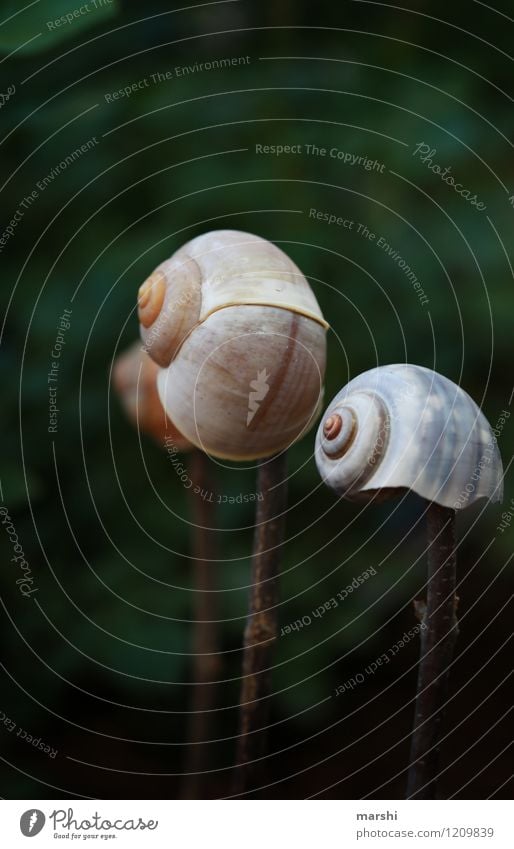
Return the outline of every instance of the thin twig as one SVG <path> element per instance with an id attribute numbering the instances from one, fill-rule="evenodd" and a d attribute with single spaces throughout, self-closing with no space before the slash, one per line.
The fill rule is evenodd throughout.
<path id="1" fill-rule="evenodd" d="M 286 475 L 286 452 L 259 463 L 257 492 L 264 497 L 257 504 L 248 618 L 244 636 L 244 649 L 240 703 L 239 735 L 237 744 L 234 793 L 241 794 L 252 790 L 258 784 L 267 750 L 267 734 L 272 688 L 272 658 L 274 646 L 278 636 L 279 573 L 281 549 L 284 535 L 287 494 Z"/>
<path id="2" fill-rule="evenodd" d="M 220 641 L 217 614 L 216 572 L 215 509 L 212 474 L 209 460 L 203 452 L 194 450 L 189 459 L 189 472 L 193 485 L 190 490 L 191 500 L 193 562 L 194 624 L 192 638 L 193 663 L 192 678 L 193 690 L 186 734 L 189 745 L 186 755 L 185 770 L 181 799 L 205 799 L 209 784 L 209 742 L 214 737 L 214 721 L 217 702 L 217 681 L 221 666 L 219 653 Z M 200 492 L 193 492 L 198 487 Z"/>
<path id="3" fill-rule="evenodd" d="M 456 614 L 457 598 L 455 593 L 456 581 L 456 532 L 455 511 L 430 502 L 427 510 L 428 552 L 428 577 L 426 610 L 422 621 L 426 627 L 421 630 L 421 648 L 417 687 L 416 707 L 411 747 L 407 792 L 407 798 L 432 799 L 436 797 L 436 780 L 439 764 L 439 743 L 447 692 L 448 675 L 458 634 L 458 626 Z"/>

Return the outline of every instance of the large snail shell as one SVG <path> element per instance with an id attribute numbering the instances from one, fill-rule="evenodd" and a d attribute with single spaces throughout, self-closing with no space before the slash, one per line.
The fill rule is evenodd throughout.
<path id="1" fill-rule="evenodd" d="M 142 348 L 141 343 L 136 343 L 116 359 L 113 369 L 113 384 L 129 419 L 144 432 L 151 436 L 163 447 L 165 440 L 171 440 L 179 451 L 191 450 L 192 446 L 172 424 L 168 418 L 161 403 L 157 389 L 157 376 L 159 369 L 157 365 Z"/>
<path id="2" fill-rule="evenodd" d="M 157 269 L 140 290 L 139 311 L 142 337 L 150 354 L 163 368 L 158 377 L 159 395 L 172 422 L 192 443 L 215 456 L 232 459 L 254 459 L 278 452 L 300 437 L 314 422 L 320 407 L 325 366 L 327 325 L 307 281 L 294 263 L 278 247 L 256 236 L 236 231 L 215 231 L 190 241 Z"/>
<path id="3" fill-rule="evenodd" d="M 500 502 L 503 494 L 503 469 L 495 437 L 486 419 L 476 404 L 464 390 L 442 375 L 421 366 L 399 364 L 375 368 L 355 378 L 336 395 L 323 416 L 316 438 L 316 460 L 322 479 L 339 494 L 351 499 L 376 496 L 378 491 L 389 494 L 391 489 L 409 489 L 426 499 L 453 509 L 463 509 L 481 497 Z"/>

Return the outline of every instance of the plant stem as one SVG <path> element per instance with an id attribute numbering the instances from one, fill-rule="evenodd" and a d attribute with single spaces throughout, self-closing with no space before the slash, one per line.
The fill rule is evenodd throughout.
<path id="1" fill-rule="evenodd" d="M 214 526 L 215 522 L 215 504 L 208 498 L 214 489 L 209 459 L 203 452 L 196 450 L 189 457 L 189 474 L 194 485 L 191 489 L 191 511 L 193 527 L 192 547 L 194 559 L 193 563 L 194 621 L 192 640 L 193 661 L 192 682 L 193 688 L 187 730 L 188 749 L 186 754 L 185 771 L 181 799 L 203 799 L 209 782 L 208 763 L 208 741 L 213 739 L 215 710 L 217 703 L 217 687 L 216 680 L 219 676 L 221 666 L 219 653 L 220 643 L 217 615 L 218 610 L 215 575 L 217 566 L 215 560 L 216 550 Z M 192 491 L 197 486 L 206 497 Z"/>
<path id="2" fill-rule="evenodd" d="M 278 635 L 279 572 L 281 549 L 284 537 L 287 485 L 286 481 L 287 467 L 286 452 L 260 462 L 258 471 L 257 490 L 263 497 L 257 504 L 248 617 L 244 635 L 244 648 L 240 704 L 239 735 L 237 743 L 236 762 L 234 781 L 234 793 L 239 794 L 248 792 L 258 784 L 267 750 L 267 730 L 272 689 L 272 654 Z"/>
<path id="3" fill-rule="evenodd" d="M 407 791 L 407 798 L 434 799 L 436 792 L 436 781 L 439 765 L 439 743 L 448 683 L 449 670 L 458 634 L 456 585 L 456 523 L 454 510 L 429 502 L 427 514 L 428 550 L 428 575 L 426 611 L 422 621 L 426 626 L 421 632 L 421 646 L 414 725 L 412 735 Z"/>

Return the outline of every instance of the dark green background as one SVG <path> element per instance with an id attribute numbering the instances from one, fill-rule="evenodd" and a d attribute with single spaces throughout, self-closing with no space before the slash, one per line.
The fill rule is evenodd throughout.
<path id="1" fill-rule="evenodd" d="M 190 677 L 191 568 L 187 496 L 161 450 L 132 429 L 108 389 L 111 360 L 138 335 L 134 306 L 137 287 L 155 265 L 196 234 L 219 227 L 248 230 L 279 243 L 307 274 L 330 325 L 326 401 L 353 376 L 375 365 L 406 360 L 435 368 L 459 383 L 479 402 L 493 427 L 512 397 L 512 270 L 513 174 L 512 27 L 506 2 L 496 12 L 480 4 L 417 3 L 413 13 L 371 3 L 220 3 L 174 12 L 174 4 L 119 2 L 51 32 L 45 23 L 74 8 L 73 1 L 43 0 L 0 26 L 1 58 L 42 33 L 0 64 L 0 92 L 15 84 L 17 92 L 1 110 L 2 232 L 23 199 L 55 165 L 94 135 L 100 141 L 42 192 L 2 251 L 1 297 L 6 319 L 2 341 L 2 502 L 9 510 L 38 582 L 38 605 L 19 596 L 7 538 L 1 533 L 1 712 L 60 751 L 52 761 L 0 727 L 2 795 L 14 798 L 78 796 L 172 798 L 178 794 Z M 359 672 L 415 625 L 411 599 L 422 595 L 424 577 L 422 505 L 416 498 L 369 508 L 339 502 L 320 484 L 312 456 L 313 433 L 290 451 L 290 496 L 280 618 L 283 626 L 310 612 L 371 565 L 378 573 L 336 610 L 278 643 L 273 718 L 271 778 L 281 782 L 263 796 L 394 797 L 403 795 L 418 643 L 414 639 L 389 666 L 344 698 L 333 699 L 334 687 Z M 440 795 L 506 795 L 508 725 L 508 655 L 507 574 L 514 527 L 498 535 L 501 508 L 478 506 L 459 518 L 460 637 L 452 681 Z M 217 727 L 222 742 L 212 746 L 212 797 L 228 794 L 254 513 L 250 504 L 219 509 L 219 580 L 224 662 Z M 362 222 L 399 251 L 421 281 L 430 304 L 422 307 L 400 268 L 377 247 L 350 231 L 308 218 L 311 206 Z M 333 146 L 385 163 L 383 175 L 321 156 L 256 156 L 255 143 Z M 179 66 L 248 54 L 250 64 L 171 79 L 111 104 L 105 94 Z M 48 434 L 47 377 L 58 320 L 65 307 L 74 310 L 59 374 L 59 434 Z M 420 141 L 437 149 L 436 159 L 487 205 L 483 213 L 470 206 L 411 154 Z M 224 494 L 254 491 L 255 470 L 219 467 L 217 489 Z M 512 454 L 514 428 L 508 421 L 498 441 L 506 467 Z M 20 10 L 15 2 L 3 2 L 2 20 Z M 507 472 L 505 507 L 514 493 Z"/>

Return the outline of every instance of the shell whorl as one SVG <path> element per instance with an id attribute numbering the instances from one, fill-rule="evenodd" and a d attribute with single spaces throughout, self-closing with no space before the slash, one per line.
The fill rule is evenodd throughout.
<path id="1" fill-rule="evenodd" d="M 249 461 L 279 452 L 301 437 L 314 423 L 321 410 L 326 354 L 326 323 L 306 278 L 284 252 L 265 239 L 243 232 L 226 230 L 207 233 L 190 241 L 157 268 L 140 289 L 139 308 L 142 338 L 151 357 L 161 368 L 158 379 L 159 396 L 171 422 L 195 445 L 216 457 Z"/>
<path id="2" fill-rule="evenodd" d="M 283 310 L 244 305 L 232 310 L 219 310 L 198 326 L 185 341 L 179 353 L 167 369 L 161 369 L 158 378 L 159 394 L 170 418 L 178 429 L 199 448 L 216 457 L 237 460 L 253 460 L 285 449 L 302 436 L 313 426 L 321 411 L 326 348 L 325 331 L 320 325 L 301 315 Z M 232 312 L 228 326 L 225 315 Z"/>
<path id="3" fill-rule="evenodd" d="M 141 343 L 137 342 L 117 357 L 113 367 L 112 380 L 115 389 L 130 421 L 143 432 L 155 439 L 160 446 L 164 447 L 165 440 L 171 440 L 179 451 L 191 450 L 192 446 L 172 424 L 166 414 L 158 394 L 157 385 L 158 366 L 142 348 Z"/>
<path id="4" fill-rule="evenodd" d="M 457 510 L 468 506 L 481 497 L 500 502 L 503 492 L 502 483 L 503 471 L 496 440 L 484 415 L 466 392 L 450 380 L 427 368 L 404 364 L 374 368 L 353 379 L 336 395 L 323 416 L 316 439 L 316 461 L 323 480 L 339 494 L 350 499 L 361 499 L 394 489 L 409 489 L 426 499 Z"/>

